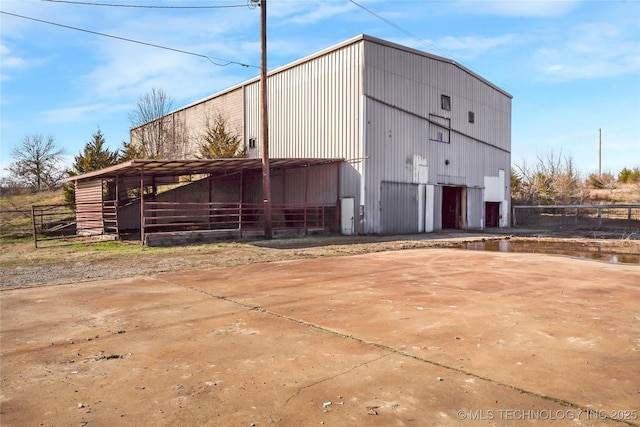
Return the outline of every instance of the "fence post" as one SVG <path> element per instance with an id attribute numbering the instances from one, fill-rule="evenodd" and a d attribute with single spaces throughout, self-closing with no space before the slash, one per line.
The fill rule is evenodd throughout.
<path id="1" fill-rule="evenodd" d="M 306 198 L 305 197 L 303 216 L 303 220 L 304 234 L 305 236 L 308 235 L 308 222 L 307 224 L 308 218 L 307 208 L 308 209 Z M 294 215 L 294 219 L 295 221 L 295 217 Z"/>
<path id="2" fill-rule="evenodd" d="M 241 200 L 238 205 L 238 225 L 239 235 L 241 239 L 242 237 L 242 232 L 243 226 L 242 228 L 243 210 L 243 204 Z"/>
<path id="3" fill-rule="evenodd" d="M 598 226 L 599 224 L 599 227 L 602 223 L 602 210 L 599 206 L 597 209 Z"/>
<path id="4" fill-rule="evenodd" d="M 38 248 L 37 241 L 37 230 L 35 214 L 35 206 L 33 205 L 31 206 L 32 226 L 33 232 L 34 244 L 36 249 Z"/>

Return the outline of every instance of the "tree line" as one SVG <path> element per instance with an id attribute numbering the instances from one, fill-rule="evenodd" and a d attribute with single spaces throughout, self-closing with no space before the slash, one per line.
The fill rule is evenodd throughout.
<path id="1" fill-rule="evenodd" d="M 170 111 L 173 102 L 163 89 L 154 88 L 139 97 L 135 109 L 129 114 L 132 130 L 132 141 L 123 142 L 120 149 L 110 150 L 100 129 L 95 132 L 79 154 L 75 156 L 70 168 L 63 168 L 65 151 L 58 146 L 54 137 L 40 134 L 27 135 L 13 149 L 11 153 L 13 161 L 7 168 L 8 175 L 2 178 L 0 185 L 3 194 L 26 192 L 37 192 L 56 188 L 60 186 L 64 178 L 79 175 L 111 166 L 133 159 L 169 159 L 184 158 L 190 150 L 191 140 L 185 132 L 176 132 L 174 123 L 169 123 L 166 117 Z M 246 157 L 246 150 L 242 145 L 241 138 L 230 130 L 226 118 L 220 112 L 207 120 L 204 132 L 196 138 L 196 159 Z M 66 202 L 72 204 L 74 196 L 73 189 L 67 189 L 65 196 Z"/>
<path id="2" fill-rule="evenodd" d="M 621 183 L 640 183 L 640 167 L 629 168 L 625 167 L 615 176 L 610 171 L 601 174 L 591 173 L 584 180 L 574 165 L 572 158 L 551 153 L 544 157 L 538 157 L 536 162 L 530 165 L 525 162 L 519 165 L 515 165 L 511 170 L 511 193 L 513 205 L 564 205 L 583 204 L 589 194 L 589 189 L 610 189 Z"/>

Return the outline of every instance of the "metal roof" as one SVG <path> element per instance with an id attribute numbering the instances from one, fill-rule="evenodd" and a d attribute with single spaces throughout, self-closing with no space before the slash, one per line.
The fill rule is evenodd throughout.
<path id="1" fill-rule="evenodd" d="M 132 160 L 116 165 L 84 174 L 66 178 L 65 182 L 93 179 L 105 179 L 119 177 L 139 177 L 143 172 L 145 176 L 179 176 L 205 174 L 221 175 L 243 171 L 258 171 L 262 169 L 262 161 L 258 158 L 233 158 L 231 159 L 199 159 L 165 160 L 141 159 Z M 270 169 L 282 169 L 304 167 L 341 162 L 345 159 L 335 158 L 271 158 L 269 161 Z"/>

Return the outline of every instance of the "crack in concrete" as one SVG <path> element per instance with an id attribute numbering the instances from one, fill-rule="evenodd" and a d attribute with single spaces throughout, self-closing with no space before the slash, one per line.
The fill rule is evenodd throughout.
<path id="1" fill-rule="evenodd" d="M 357 369 L 370 363 L 373 363 L 384 358 L 389 356 L 388 354 L 384 354 L 384 355 L 361 363 L 353 366 L 349 369 L 345 371 L 336 374 L 329 377 L 323 378 L 310 384 L 303 386 L 298 388 L 296 393 L 287 398 L 281 408 L 283 408 L 288 404 L 290 400 L 300 395 L 300 393 L 304 390 L 334 379 L 352 372 Z"/>
<path id="2" fill-rule="evenodd" d="M 594 414 L 598 413 L 601 418 L 633 427 L 640 427 L 640 424 L 624 419 L 618 419 L 599 413 L 593 409 L 581 405 L 564 399 L 545 395 L 519 387 L 515 385 L 505 383 L 471 372 L 458 368 L 450 366 L 409 353 L 386 345 L 365 340 L 365 339 L 342 333 L 316 324 L 268 310 L 259 305 L 253 305 L 234 300 L 224 296 L 218 295 L 190 286 L 184 285 L 159 278 L 154 276 L 154 279 L 179 288 L 191 290 L 219 300 L 231 303 L 249 310 L 261 312 L 271 316 L 289 321 L 305 327 L 311 328 L 360 343 L 364 345 L 376 348 L 421 362 L 433 365 L 456 373 L 461 374 L 493 384 L 500 387 L 505 387 L 518 392 L 566 407 L 579 410 L 588 413 Z M 328 378 L 319 381 L 315 384 L 309 385 L 310 387 L 332 378 Z M 365 362 L 350 369 L 353 370 L 369 362 Z M 298 393 L 285 401 L 285 406 L 290 399 L 298 395 Z M 342 375 L 350 371 L 335 375 L 337 376 Z M 385 355 L 375 360 L 380 360 Z M 301 387 L 301 390 L 307 387 Z"/>

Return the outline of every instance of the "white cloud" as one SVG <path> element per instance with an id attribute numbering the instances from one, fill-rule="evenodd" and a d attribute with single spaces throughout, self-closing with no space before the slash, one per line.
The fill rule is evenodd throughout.
<path id="1" fill-rule="evenodd" d="M 484 1 L 466 0 L 456 2 L 457 9 L 466 12 L 493 15 L 529 17 L 549 17 L 565 15 L 577 7 L 581 0 L 503 0 Z"/>
<path id="2" fill-rule="evenodd" d="M 91 105 L 84 105 L 75 107 L 61 108 L 44 111 L 42 115 L 45 122 L 57 124 L 64 123 L 77 123 L 89 120 L 97 115 L 104 109 L 104 105 L 100 104 L 93 104 Z"/>
<path id="3" fill-rule="evenodd" d="M 314 24 L 320 21 L 325 20 L 334 16 L 353 11 L 353 6 L 347 2 L 314 2 L 308 3 L 296 1 L 292 3 L 288 2 L 283 2 L 280 7 L 276 8 L 273 14 L 277 21 L 284 21 L 288 24 L 303 25 Z"/>
<path id="4" fill-rule="evenodd" d="M 0 44 L 0 55 L 2 58 L 2 65 L 0 68 L 0 81 L 6 81 L 12 79 L 8 72 L 17 71 L 23 69 L 27 66 L 27 62 L 22 58 L 18 56 L 12 54 L 11 50 L 4 44 Z"/>
<path id="5" fill-rule="evenodd" d="M 450 55 L 457 59 L 472 59 L 499 48 L 511 46 L 521 41 L 516 34 L 504 34 L 504 35 L 493 37 L 470 36 L 464 37 L 455 37 L 449 36 L 432 43 L 450 53 Z"/>
<path id="6" fill-rule="evenodd" d="M 619 23 L 614 25 L 609 23 L 590 23 L 573 28 L 563 40 L 555 40 L 551 47 L 540 48 L 536 51 L 535 59 L 545 77 L 560 81 L 612 77 L 640 72 L 640 42 L 631 28 L 627 29 Z"/>

